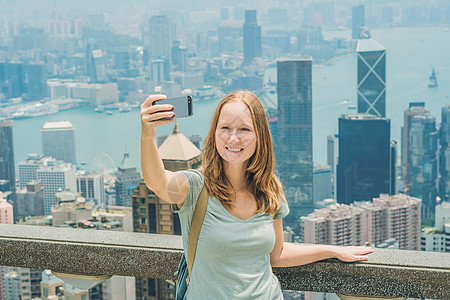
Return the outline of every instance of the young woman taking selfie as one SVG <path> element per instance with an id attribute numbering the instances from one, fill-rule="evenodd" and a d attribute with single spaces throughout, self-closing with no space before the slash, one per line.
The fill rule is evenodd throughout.
<path id="1" fill-rule="evenodd" d="M 373 250 L 367 247 L 344 247 L 325 245 L 304 245 L 284 242 L 282 220 L 290 211 L 281 184 L 275 173 L 275 161 L 272 140 L 263 106 L 258 98 L 250 91 L 235 91 L 222 99 L 212 117 L 211 126 L 204 143 L 201 171 L 191 170 L 176 172 L 166 171 L 159 155 L 155 139 L 157 127 L 171 123 L 174 115 L 171 104 L 157 104 L 159 100 L 164 99 L 165 95 L 151 95 L 141 106 L 142 131 L 141 136 L 141 167 L 146 185 L 161 199 L 176 205 L 182 226 L 183 244 L 186 254 L 193 213 L 201 190 L 205 186 L 209 196 L 205 215 L 196 247 L 195 261 L 186 294 L 186 299 L 283 299 L 279 281 L 272 272 L 272 267 L 286 267 L 302 265 L 329 258 L 336 258 L 346 262 L 364 261 Z"/>

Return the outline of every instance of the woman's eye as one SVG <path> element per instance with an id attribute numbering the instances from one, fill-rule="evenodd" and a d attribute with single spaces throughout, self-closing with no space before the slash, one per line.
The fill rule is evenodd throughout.
<path id="1" fill-rule="evenodd" d="M 230 129 L 229 128 L 228 126 L 222 126 L 221 129 L 226 130 Z"/>
<path id="2" fill-rule="evenodd" d="M 250 131 L 250 129 L 248 128 L 241 128 L 241 131 Z"/>

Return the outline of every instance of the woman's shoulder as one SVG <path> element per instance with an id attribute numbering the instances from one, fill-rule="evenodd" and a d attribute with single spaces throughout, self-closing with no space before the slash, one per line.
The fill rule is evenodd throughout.
<path id="1" fill-rule="evenodd" d="M 203 175 L 199 170 L 195 169 L 187 169 L 189 170 L 178 171 L 176 172 L 181 174 L 187 179 L 190 188 L 202 188 L 204 183 L 204 179 Z"/>

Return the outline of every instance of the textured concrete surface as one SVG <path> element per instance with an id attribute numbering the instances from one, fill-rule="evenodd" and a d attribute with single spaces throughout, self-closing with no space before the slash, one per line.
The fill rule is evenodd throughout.
<path id="1" fill-rule="evenodd" d="M 172 278 L 178 264 L 182 250 L 181 237 L 175 236 L 88 230 L 81 230 L 33 226 L 0 224 L 0 265 L 40 268 L 63 272 L 150 277 L 167 279 Z M 450 253 L 444 253 L 375 249 L 368 262 L 354 263 L 343 263 L 336 260 L 329 260 L 292 268 L 274 268 L 274 272 L 279 278 L 283 288 L 291 290 L 314 291 L 349 294 L 378 296 L 450 299 Z"/>

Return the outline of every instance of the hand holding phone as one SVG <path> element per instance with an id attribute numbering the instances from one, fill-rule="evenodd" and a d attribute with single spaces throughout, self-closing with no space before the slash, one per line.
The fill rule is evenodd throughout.
<path id="1" fill-rule="evenodd" d="M 172 112 L 174 113 L 174 117 L 172 118 L 177 118 L 188 117 L 193 115 L 193 111 L 192 98 L 190 95 L 185 95 L 179 97 L 169 98 L 158 100 L 152 103 L 152 105 L 169 104 L 173 106 Z"/>

